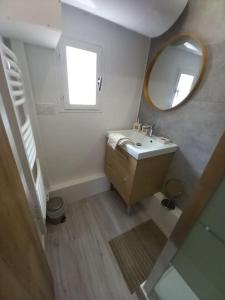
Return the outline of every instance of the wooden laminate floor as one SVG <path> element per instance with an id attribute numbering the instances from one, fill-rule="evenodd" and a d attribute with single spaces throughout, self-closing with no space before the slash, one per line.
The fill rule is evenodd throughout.
<path id="1" fill-rule="evenodd" d="M 136 294 L 131 295 L 127 287 L 120 270 L 114 257 L 108 241 L 150 218 L 147 205 L 140 204 L 135 207 L 135 211 L 131 216 L 127 216 L 126 211 L 126 207 L 119 196 L 115 191 L 110 191 L 73 203 L 67 203 L 65 208 L 67 219 L 65 223 L 58 225 L 48 225 L 47 244 L 47 255 L 54 279 L 55 285 L 56 300 L 138 300 Z"/>

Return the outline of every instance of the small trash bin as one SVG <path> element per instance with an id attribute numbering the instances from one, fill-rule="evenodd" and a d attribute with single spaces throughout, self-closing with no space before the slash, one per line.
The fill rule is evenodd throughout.
<path id="1" fill-rule="evenodd" d="M 65 216 L 64 205 L 63 201 L 61 197 L 53 197 L 52 199 L 51 197 L 47 203 L 47 220 L 48 222 L 53 224 L 57 224 L 65 222 L 66 217 Z"/>

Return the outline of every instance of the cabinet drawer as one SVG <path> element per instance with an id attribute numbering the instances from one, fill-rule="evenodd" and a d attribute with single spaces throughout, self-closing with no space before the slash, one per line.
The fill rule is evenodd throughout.
<path id="1" fill-rule="evenodd" d="M 134 178 L 131 174 L 130 177 L 127 173 L 125 174 L 122 169 L 110 164 L 106 163 L 105 166 L 105 171 L 108 177 L 116 189 L 120 194 L 124 200 L 128 203 L 129 203 L 129 201 L 132 189 L 133 183 L 133 178 Z"/>
<path id="2" fill-rule="evenodd" d="M 165 177 L 171 160 L 173 155 L 173 153 L 166 154 L 154 157 L 150 157 L 145 159 L 137 160 L 127 153 L 122 147 L 117 147 L 114 151 L 110 146 L 106 145 L 105 168 L 105 172 L 111 182 L 115 187 L 118 191 L 124 200 L 129 204 L 133 204 L 147 197 L 152 195 L 161 189 Z"/>
<path id="3" fill-rule="evenodd" d="M 134 175 L 135 173 L 136 168 L 137 164 L 137 161 L 132 157 L 124 150 L 120 147 L 118 147 L 114 150 L 109 146 L 107 144 L 106 153 L 106 163 L 115 167 L 115 168 L 121 170 L 119 171 L 123 173 L 123 175 Z"/>
<path id="4" fill-rule="evenodd" d="M 132 158 L 129 154 L 125 152 L 122 148 L 118 147 L 118 149 L 114 150 L 110 147 L 107 144 L 106 152 L 105 167 L 105 171 L 110 180 L 123 198 L 126 202 L 129 202 L 129 198 L 131 193 L 136 167 L 137 164 L 135 159 Z"/>

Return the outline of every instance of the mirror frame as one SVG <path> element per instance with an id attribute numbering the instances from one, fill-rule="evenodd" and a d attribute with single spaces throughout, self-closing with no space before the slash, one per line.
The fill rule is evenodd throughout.
<path id="1" fill-rule="evenodd" d="M 156 53 L 152 60 L 149 64 L 145 73 L 144 82 L 144 98 L 148 105 L 155 108 L 159 111 L 170 111 L 175 109 L 186 103 L 186 101 L 190 99 L 190 98 L 196 90 L 203 78 L 204 73 L 206 65 L 206 47 L 202 41 L 199 37 L 192 33 L 181 33 L 176 35 L 167 41 Z M 201 68 L 200 70 L 198 79 L 189 94 L 184 98 L 182 102 L 175 106 L 165 110 L 161 109 L 154 104 L 153 100 L 150 96 L 148 92 L 148 85 L 151 72 L 159 57 L 162 52 L 171 44 L 185 37 L 193 39 L 198 45 L 202 52 L 202 61 Z"/>

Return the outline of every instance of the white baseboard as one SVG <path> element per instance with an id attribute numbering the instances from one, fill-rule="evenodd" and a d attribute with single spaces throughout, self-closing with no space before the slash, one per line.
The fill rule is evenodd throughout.
<path id="1" fill-rule="evenodd" d="M 108 180 L 105 175 L 106 174 L 95 174 L 93 175 L 81 178 L 51 186 L 49 192 L 51 197 L 57 196 L 61 197 L 66 201 L 77 201 L 97 194 L 101 193 L 110 189 L 110 184 Z"/>

